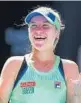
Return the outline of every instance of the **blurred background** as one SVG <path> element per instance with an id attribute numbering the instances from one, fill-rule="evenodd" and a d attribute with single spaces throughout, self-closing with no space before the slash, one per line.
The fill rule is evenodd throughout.
<path id="1" fill-rule="evenodd" d="M 75 61 L 79 66 L 81 72 L 81 2 L 79 1 L 0 1 L 0 71 L 1 71 L 4 64 L 7 59 L 11 56 L 19 55 L 23 55 L 30 52 L 31 48 L 30 47 L 30 43 L 28 39 L 27 27 L 25 26 L 18 26 L 24 22 L 24 18 L 28 13 L 29 12 L 38 5 L 42 6 L 46 6 L 46 5 L 55 9 L 61 14 L 61 19 L 62 17 L 63 22 L 65 25 L 65 29 L 62 33 L 61 31 L 61 36 L 58 44 L 56 50 L 56 54 L 61 56 L 62 58 L 69 59 Z"/>

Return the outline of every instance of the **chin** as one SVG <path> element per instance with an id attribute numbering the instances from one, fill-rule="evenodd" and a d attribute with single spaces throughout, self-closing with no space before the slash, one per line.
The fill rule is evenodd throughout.
<path id="1" fill-rule="evenodd" d="M 39 47 L 37 46 L 33 46 L 34 50 L 41 52 L 46 50 L 47 49 L 43 46 Z"/>

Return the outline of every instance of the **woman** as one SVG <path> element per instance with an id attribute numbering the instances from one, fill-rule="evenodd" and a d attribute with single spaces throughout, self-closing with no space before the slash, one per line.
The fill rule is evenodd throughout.
<path id="1" fill-rule="evenodd" d="M 58 13 L 50 8 L 46 7 L 40 7 L 34 10 L 26 16 L 25 21 L 25 22 L 28 26 L 29 39 L 30 39 L 32 47 L 32 52 L 29 54 L 24 55 L 26 56 L 20 56 L 10 57 L 6 62 L 2 70 L 1 76 L 0 93 L 0 98 L 2 99 L 0 103 L 8 103 L 8 101 L 11 103 L 67 103 L 74 103 L 75 99 L 73 99 L 73 97 L 75 98 L 75 94 L 74 90 L 75 82 L 79 77 L 78 67 L 77 64 L 72 61 L 63 59 L 62 60 L 59 56 L 55 55 L 53 51 L 54 51 L 57 44 L 60 36 L 60 32 L 62 28 L 62 25 L 60 17 Z"/>

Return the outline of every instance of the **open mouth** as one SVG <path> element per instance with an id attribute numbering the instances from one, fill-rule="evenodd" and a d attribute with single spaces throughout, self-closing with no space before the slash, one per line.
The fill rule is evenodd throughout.
<path id="1" fill-rule="evenodd" d="M 34 37 L 35 40 L 44 40 L 48 37 Z"/>

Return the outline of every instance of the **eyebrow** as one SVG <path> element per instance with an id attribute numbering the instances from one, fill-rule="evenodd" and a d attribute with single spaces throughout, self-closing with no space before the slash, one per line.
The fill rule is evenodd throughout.
<path id="1" fill-rule="evenodd" d="M 43 23 L 50 23 L 48 21 L 44 21 Z M 35 23 L 37 23 L 32 21 L 28 24 Z"/>

